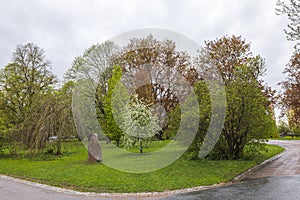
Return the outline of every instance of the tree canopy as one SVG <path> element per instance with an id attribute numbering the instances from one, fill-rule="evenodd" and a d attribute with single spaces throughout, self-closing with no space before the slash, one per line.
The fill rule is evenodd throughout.
<path id="1" fill-rule="evenodd" d="M 211 41 L 206 41 L 204 47 L 199 50 L 199 55 L 196 59 L 198 65 L 202 66 L 203 75 L 212 74 L 207 72 L 214 70 L 215 66 L 220 72 L 225 85 L 227 104 L 226 118 L 223 130 L 214 152 L 218 152 L 214 155 L 228 158 L 237 158 L 242 155 L 246 144 L 266 138 L 274 133 L 274 127 L 275 123 L 272 117 L 272 111 L 268 106 L 268 100 L 264 94 L 260 77 L 264 74 L 265 70 L 264 60 L 259 56 L 253 56 L 250 50 L 250 44 L 239 36 L 224 37 Z"/>
<path id="2" fill-rule="evenodd" d="M 300 40 L 300 2 L 297 0 L 289 0 L 289 4 L 286 4 L 284 1 L 278 0 L 277 3 L 276 13 L 280 15 L 284 15 L 283 14 L 287 15 L 288 18 L 290 22 L 287 26 L 287 29 L 284 30 L 286 34 L 288 40 L 295 41 Z"/>

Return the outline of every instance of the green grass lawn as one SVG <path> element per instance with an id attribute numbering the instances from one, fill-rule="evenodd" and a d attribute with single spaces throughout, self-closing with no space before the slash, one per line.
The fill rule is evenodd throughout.
<path id="1" fill-rule="evenodd" d="M 87 151 L 81 142 L 70 142 L 64 144 L 68 151 L 61 156 L 57 156 L 45 154 L 44 155 L 30 158 L 28 157 L 14 157 L 2 156 L 0 160 L 0 174 L 9 175 L 48 184 L 61 187 L 69 188 L 82 191 L 105 192 L 141 192 L 162 191 L 179 189 L 193 187 L 203 185 L 209 185 L 227 181 L 251 167 L 275 155 L 283 150 L 281 147 L 268 145 L 268 152 L 263 153 L 254 159 L 250 160 L 228 160 L 216 161 L 204 159 L 193 161 L 181 158 L 165 168 L 152 172 L 139 174 L 135 173 L 126 173 L 112 169 L 100 163 L 91 164 L 87 162 Z M 149 147 L 150 150 L 156 147 Z"/>
<path id="2" fill-rule="evenodd" d="M 284 136 L 286 137 L 272 138 L 268 139 L 270 140 L 300 140 L 300 137 Z"/>

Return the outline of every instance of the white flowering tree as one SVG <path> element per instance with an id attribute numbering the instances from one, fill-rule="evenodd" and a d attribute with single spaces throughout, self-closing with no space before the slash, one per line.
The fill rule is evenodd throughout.
<path id="1" fill-rule="evenodd" d="M 143 142 L 149 141 L 160 129 L 160 127 L 158 123 L 158 119 L 156 115 L 152 113 L 150 106 L 139 100 L 137 95 L 133 95 L 132 100 L 124 105 L 124 107 L 121 112 L 121 116 L 122 120 L 121 127 L 124 132 L 123 140 L 123 144 L 125 148 L 140 147 L 140 153 L 142 153 L 143 146 Z"/>

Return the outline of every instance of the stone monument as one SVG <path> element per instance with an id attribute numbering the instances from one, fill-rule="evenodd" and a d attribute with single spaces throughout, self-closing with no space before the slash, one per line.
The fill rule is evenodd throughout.
<path id="1" fill-rule="evenodd" d="M 102 160 L 102 154 L 100 144 L 98 139 L 98 135 L 94 133 L 95 134 L 90 134 L 88 140 L 89 141 L 88 146 L 88 161 L 91 162 L 101 162 Z"/>

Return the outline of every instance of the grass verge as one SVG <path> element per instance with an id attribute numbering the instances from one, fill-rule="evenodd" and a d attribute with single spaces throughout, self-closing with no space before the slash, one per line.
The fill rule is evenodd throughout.
<path id="1" fill-rule="evenodd" d="M 268 139 L 270 140 L 300 140 L 300 137 L 284 136 L 286 137 L 272 138 Z"/>
<path id="2" fill-rule="evenodd" d="M 268 151 L 262 153 L 254 159 L 248 160 L 225 160 L 217 161 L 204 159 L 192 161 L 181 158 L 165 168 L 152 172 L 141 174 L 126 173 L 112 169 L 100 163 L 90 164 L 87 161 L 87 151 L 81 142 L 69 143 L 68 151 L 61 156 L 45 155 L 30 158 L 26 157 L 1 157 L 0 162 L 0 174 L 8 175 L 60 187 L 69 188 L 81 191 L 100 192 L 142 192 L 163 191 L 180 189 L 194 187 L 202 185 L 210 185 L 228 181 L 244 171 L 271 157 L 283 151 L 283 148 L 272 145 L 267 145 Z"/>

